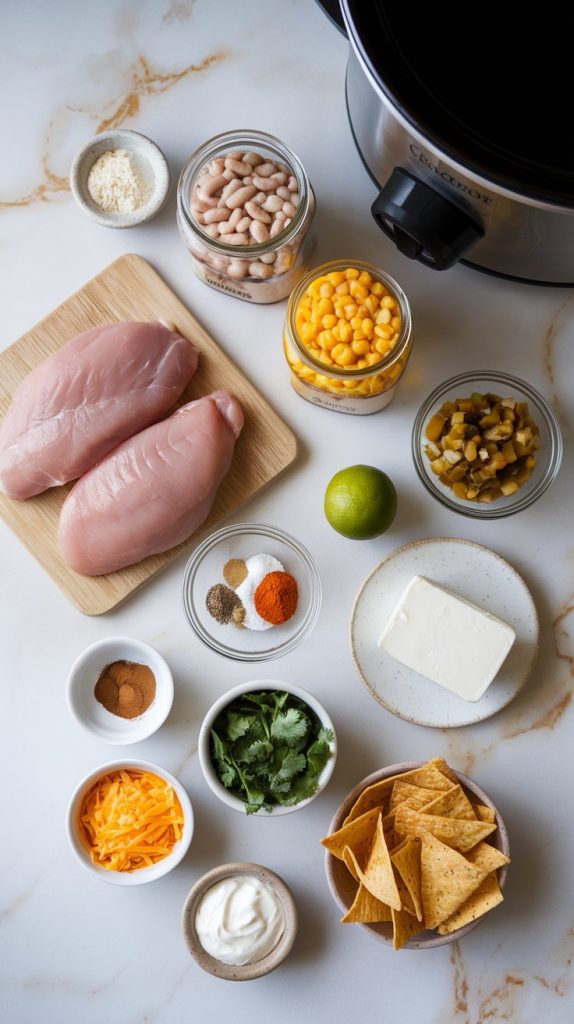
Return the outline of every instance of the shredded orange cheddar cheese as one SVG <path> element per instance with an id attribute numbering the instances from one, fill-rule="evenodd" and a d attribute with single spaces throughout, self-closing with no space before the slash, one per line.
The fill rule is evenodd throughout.
<path id="1" fill-rule="evenodd" d="M 131 769 L 115 771 L 101 777 L 90 789 L 83 801 L 80 817 L 81 832 L 93 863 L 108 870 L 129 872 L 152 865 L 170 854 L 176 842 L 182 838 L 184 820 L 181 805 L 172 786 L 156 775 L 142 770 Z"/>

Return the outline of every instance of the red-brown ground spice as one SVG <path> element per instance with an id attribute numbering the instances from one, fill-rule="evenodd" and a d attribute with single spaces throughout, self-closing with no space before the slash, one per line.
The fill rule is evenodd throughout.
<path id="1" fill-rule="evenodd" d="M 257 613 L 266 621 L 274 625 L 279 625 L 289 620 L 295 612 L 298 600 L 298 587 L 295 578 L 289 573 L 277 571 L 266 574 L 254 593 L 254 603 Z"/>

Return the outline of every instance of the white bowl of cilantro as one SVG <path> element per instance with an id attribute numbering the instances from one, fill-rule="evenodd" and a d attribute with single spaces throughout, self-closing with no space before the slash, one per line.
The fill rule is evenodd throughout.
<path id="1" fill-rule="evenodd" d="M 213 793 L 229 806 L 243 813 L 274 816 L 287 814 L 305 807 L 326 787 L 334 770 L 337 747 L 333 723 L 324 708 L 314 696 L 302 688 L 276 680 L 256 680 L 236 686 L 217 700 L 206 715 L 200 729 L 198 745 L 199 759 L 204 776 Z"/>

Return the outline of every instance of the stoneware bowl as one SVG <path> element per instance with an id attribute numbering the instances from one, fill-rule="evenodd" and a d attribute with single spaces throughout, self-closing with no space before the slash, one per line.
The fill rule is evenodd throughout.
<path id="1" fill-rule="evenodd" d="M 297 811 L 306 806 L 324 790 L 332 775 L 335 765 L 337 753 L 336 737 L 332 721 L 322 704 L 310 693 L 300 687 L 277 680 L 264 679 L 251 681 L 237 686 L 223 694 L 212 706 L 207 713 L 200 728 L 198 743 L 198 754 L 203 775 L 212 792 L 223 802 L 233 809 L 245 815 L 245 805 L 243 800 L 230 793 L 220 781 L 214 768 L 211 756 L 211 729 L 220 712 L 229 704 L 243 694 L 255 691 L 272 690 L 287 691 L 306 703 L 317 716 L 324 728 L 332 730 L 331 755 L 320 776 L 318 789 L 314 795 L 292 806 L 275 805 L 271 811 L 261 810 L 255 813 L 257 817 L 275 817 Z"/>
<path id="2" fill-rule="evenodd" d="M 253 980 L 269 973 L 278 967 L 285 959 L 291 950 L 296 937 L 298 920 L 296 905 L 291 891 L 283 880 L 269 868 L 253 863 L 234 862 L 217 867 L 203 875 L 193 886 L 184 903 L 182 914 L 182 927 L 187 948 L 196 961 L 203 970 L 219 978 L 231 981 L 242 981 Z M 272 951 L 260 960 L 253 963 L 239 966 L 226 964 L 207 953 L 200 943 L 195 926 L 195 918 L 197 909 L 201 900 L 208 889 L 218 882 L 233 875 L 253 875 L 273 890 L 280 899 L 285 917 L 285 926 L 283 934 Z"/>
<path id="3" fill-rule="evenodd" d="M 67 813 L 67 833 L 69 842 L 73 852 L 80 864 L 93 875 L 102 881 L 121 886 L 128 887 L 152 882 L 166 875 L 178 865 L 189 849 L 194 829 L 194 817 L 191 803 L 186 791 L 179 781 L 167 770 L 155 763 L 139 759 L 125 759 L 110 762 L 102 765 L 90 773 L 79 783 L 70 800 Z M 79 817 L 84 797 L 97 780 L 107 774 L 121 769 L 139 769 L 155 774 L 170 784 L 178 797 L 184 815 L 184 826 L 182 838 L 174 847 L 171 854 L 149 867 L 139 869 L 132 872 L 123 872 L 108 870 L 93 863 L 81 836 L 79 824 Z"/>
<path id="4" fill-rule="evenodd" d="M 81 653 L 70 669 L 67 684 L 67 699 L 70 712 L 80 726 L 105 743 L 115 745 L 125 745 L 135 743 L 152 735 L 165 721 L 171 709 L 174 695 L 174 687 L 172 674 L 165 660 L 153 647 L 139 640 L 122 636 L 106 638 L 96 642 Z M 148 709 L 136 718 L 126 719 L 107 710 L 95 697 L 94 689 L 102 669 L 114 662 L 123 660 L 143 664 L 149 667 L 155 676 L 156 684 L 155 697 Z"/>
<path id="5" fill-rule="evenodd" d="M 148 221 L 157 214 L 164 203 L 168 193 L 170 180 L 168 164 L 162 152 L 154 142 L 143 134 L 128 129 L 116 129 L 101 133 L 88 141 L 75 156 L 70 173 L 70 185 L 73 196 L 84 213 L 103 226 L 118 228 L 129 228 Z M 88 177 L 93 164 L 103 153 L 120 149 L 127 150 L 148 189 L 149 197 L 146 202 L 135 210 L 127 212 L 105 212 L 93 201 L 88 190 Z"/>
<path id="6" fill-rule="evenodd" d="M 364 789 L 373 784 L 391 776 L 400 774 L 422 766 L 426 762 L 407 762 L 391 765 L 366 777 L 353 788 L 340 805 L 329 826 L 328 835 L 341 828 L 345 818 Z M 357 885 L 343 862 L 326 851 L 325 856 L 325 866 L 328 883 L 335 901 L 343 914 L 349 909 L 355 896 Z M 493 801 L 478 784 L 463 774 L 453 769 L 458 780 L 471 798 L 491 808 L 495 813 L 497 829 L 487 840 L 506 855 L 510 856 L 508 834 L 503 820 Z M 444 937 L 434 931 L 426 930 L 411 938 L 405 945 L 404 949 L 429 949 L 441 946 L 460 939 L 488 917 L 488 913 Z M 351 925 L 363 928 L 377 940 L 392 945 L 392 924 L 384 923 Z M 505 884 L 507 873 L 507 864 L 498 869 L 498 879 L 501 890 Z"/>

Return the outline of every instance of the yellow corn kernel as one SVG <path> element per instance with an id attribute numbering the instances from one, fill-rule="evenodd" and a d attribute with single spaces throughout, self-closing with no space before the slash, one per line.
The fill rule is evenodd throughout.
<path id="1" fill-rule="evenodd" d="M 314 370 L 304 365 L 301 371 L 301 376 L 306 380 L 310 382 L 314 382 L 316 375 Z"/>
<path id="2" fill-rule="evenodd" d="M 394 298 L 389 295 L 385 295 L 381 301 L 381 306 L 386 308 L 393 309 L 397 306 Z"/>
<path id="3" fill-rule="evenodd" d="M 345 276 L 343 272 L 339 271 L 335 272 L 330 272 L 327 276 L 328 281 L 336 288 L 338 285 L 342 284 L 345 280 Z"/>
<path id="4" fill-rule="evenodd" d="M 382 283 L 376 280 L 371 287 L 371 293 L 380 298 L 388 293 L 386 289 Z"/>
<path id="5" fill-rule="evenodd" d="M 350 343 L 354 353 L 358 356 L 362 356 L 370 351 L 370 342 L 366 339 L 355 339 Z"/>
<path id="6" fill-rule="evenodd" d="M 322 278 L 318 278 L 309 285 L 307 289 L 307 293 L 313 298 L 320 298 L 320 290 L 323 279 Z"/>
<path id="7" fill-rule="evenodd" d="M 391 328 L 384 324 L 375 326 L 374 331 L 375 336 L 382 339 L 390 339 L 393 333 Z"/>
<path id="8" fill-rule="evenodd" d="M 370 273 L 366 271 L 362 271 L 360 274 L 358 279 L 359 283 L 368 287 L 372 285 L 373 279 Z"/>
<path id="9" fill-rule="evenodd" d="M 362 330 L 361 328 L 358 329 L 353 331 L 353 340 L 368 340 L 365 334 Z"/>
<path id="10" fill-rule="evenodd" d="M 332 314 L 334 309 L 333 304 L 329 298 L 324 297 L 319 300 L 316 304 L 314 308 L 318 311 L 319 315 L 322 317 L 328 314 Z"/>
<path id="11" fill-rule="evenodd" d="M 346 297 L 335 296 L 333 301 L 334 313 L 339 319 L 345 316 L 344 312 Z"/>
<path id="12" fill-rule="evenodd" d="M 334 293 L 334 286 L 327 279 L 323 279 L 323 282 L 320 287 L 319 293 L 322 298 L 330 298 Z"/>
<path id="13" fill-rule="evenodd" d="M 351 325 L 348 321 L 344 319 L 340 319 L 338 323 L 338 329 L 341 341 L 346 342 L 350 341 L 353 335 L 353 330 Z"/>
<path id="14" fill-rule="evenodd" d="M 376 320 L 376 325 L 387 324 L 391 322 L 391 310 L 385 307 L 380 310 L 377 315 Z"/>
<path id="15" fill-rule="evenodd" d="M 369 311 L 367 307 L 363 302 L 357 307 L 357 314 L 362 320 L 369 316 Z"/>
<path id="16" fill-rule="evenodd" d="M 325 313 L 321 320 L 321 323 L 325 330 L 326 331 L 330 330 L 330 328 L 334 328 L 337 323 L 337 316 L 333 313 Z"/>
<path id="17" fill-rule="evenodd" d="M 297 330 L 301 333 L 302 328 L 307 321 L 301 314 L 299 311 L 296 315 L 296 319 L 295 321 Z"/>
<path id="18" fill-rule="evenodd" d="M 313 324 L 320 325 L 321 321 L 321 315 L 317 307 L 318 306 L 314 306 L 311 311 L 310 316 L 310 322 Z"/>
<path id="19" fill-rule="evenodd" d="M 362 325 L 362 318 L 356 315 L 350 319 L 350 326 L 355 330 L 361 329 Z"/>
<path id="20" fill-rule="evenodd" d="M 328 351 L 323 350 L 320 354 L 319 357 L 320 362 L 324 364 L 329 366 L 333 365 L 333 360 L 331 356 Z"/>
<path id="21" fill-rule="evenodd" d="M 334 347 L 332 351 L 332 357 L 339 366 L 348 366 L 356 361 L 356 357 L 350 345 L 346 344 L 341 344 Z"/>
<path id="22" fill-rule="evenodd" d="M 368 310 L 371 316 L 375 316 L 379 308 L 379 301 L 377 297 L 371 293 L 367 298 L 364 303 Z"/>
<path id="23" fill-rule="evenodd" d="M 387 354 L 391 347 L 387 339 L 382 338 L 378 338 L 375 342 L 375 349 L 379 354 L 383 356 Z"/>
<path id="24" fill-rule="evenodd" d="M 349 391 L 354 391 L 357 387 L 357 382 L 353 380 L 346 380 L 342 382 L 345 389 Z"/>
<path id="25" fill-rule="evenodd" d="M 368 289 L 357 281 L 352 280 L 350 284 L 350 294 L 360 302 L 364 302 L 368 295 L 369 294 Z"/>
<path id="26" fill-rule="evenodd" d="M 305 323 L 301 328 L 300 332 L 303 343 L 308 345 L 312 342 L 315 337 L 317 333 L 317 328 L 315 324 L 309 323 Z"/>
<path id="27" fill-rule="evenodd" d="M 366 359 L 360 358 L 359 358 L 356 365 L 358 370 L 359 369 L 364 369 L 368 365 L 366 361 Z"/>
<path id="28" fill-rule="evenodd" d="M 365 359 L 368 366 L 372 366 L 380 361 L 381 357 L 379 353 L 375 351 L 371 351 L 365 355 Z"/>
<path id="29" fill-rule="evenodd" d="M 350 267 L 345 270 L 345 276 L 348 281 L 359 279 L 360 273 L 358 269 Z"/>
<path id="30" fill-rule="evenodd" d="M 374 324 L 372 319 L 367 317 L 362 320 L 361 328 L 367 338 L 372 337 L 374 329 Z"/>
<path id="31" fill-rule="evenodd" d="M 335 339 L 331 330 L 325 330 L 320 332 L 318 336 L 318 340 L 320 344 L 322 349 L 330 351 L 336 343 L 336 339 Z"/>
<path id="32" fill-rule="evenodd" d="M 398 332 L 394 332 L 391 339 L 394 345 L 399 337 L 399 333 Z"/>
<path id="33" fill-rule="evenodd" d="M 349 295 L 349 281 L 345 280 L 337 286 L 335 290 L 338 295 Z"/>
<path id="34" fill-rule="evenodd" d="M 401 325 L 401 317 L 399 316 L 393 316 L 390 321 L 391 325 L 395 331 L 400 331 Z"/>
<path id="35" fill-rule="evenodd" d="M 344 307 L 344 314 L 347 320 L 351 321 L 357 314 L 357 307 L 356 303 L 347 303 Z"/>

